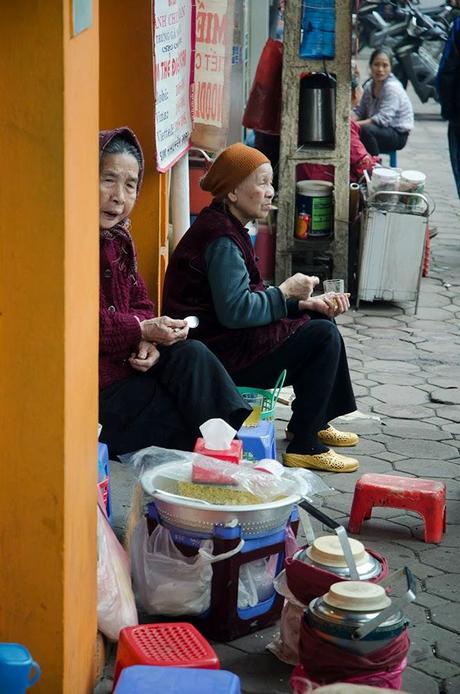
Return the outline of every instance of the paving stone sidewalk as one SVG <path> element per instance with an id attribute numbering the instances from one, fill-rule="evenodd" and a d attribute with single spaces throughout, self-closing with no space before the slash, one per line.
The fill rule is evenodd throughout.
<path id="1" fill-rule="evenodd" d="M 433 220 L 439 234 L 433 239 L 430 275 L 422 281 L 418 315 L 414 316 L 412 303 L 402 305 L 361 303 L 359 311 L 351 311 L 340 319 L 340 327 L 346 343 L 359 410 L 363 417 L 346 422 L 346 426 L 360 434 L 360 444 L 350 452 L 360 458 L 360 471 L 350 474 L 323 474 L 336 493 L 328 498 L 324 509 L 333 517 L 346 525 L 356 479 L 365 471 L 433 478 L 447 482 L 447 533 L 439 546 L 424 543 L 421 519 L 415 514 L 395 509 L 375 509 L 372 519 L 365 522 L 359 539 L 387 556 L 392 570 L 407 565 L 417 578 L 418 590 L 417 600 L 409 609 L 411 647 L 408 666 L 404 678 L 404 689 L 413 694 L 460 694 L 460 504 L 460 461 L 459 454 L 460 420 L 460 207 L 451 173 L 447 149 L 446 124 L 440 121 L 435 104 L 423 106 L 415 102 L 417 115 L 416 128 L 407 146 L 398 156 L 398 165 L 427 172 L 427 188 L 436 204 Z M 287 694 L 290 690 L 288 683 L 291 667 L 281 663 L 264 649 L 278 628 L 274 627 L 228 643 L 215 645 L 223 667 L 240 675 L 245 694 Z M 116 522 L 122 525 L 129 501 L 130 477 L 118 464 L 112 468 Z M 289 417 L 289 409 L 280 405 L 277 410 L 278 454 L 283 450 L 282 432 Z"/>
<path id="2" fill-rule="evenodd" d="M 431 242 L 432 255 L 429 277 L 422 280 L 418 314 L 414 316 L 414 304 L 360 303 L 360 311 L 351 311 L 340 319 L 340 328 L 346 343 L 359 412 L 368 417 L 342 423 L 361 435 L 360 443 L 349 452 L 360 459 L 360 470 L 352 474 L 322 475 L 338 492 L 327 498 L 324 508 L 330 516 L 346 525 L 356 481 L 362 473 L 370 472 L 431 478 L 447 482 L 447 532 L 440 546 L 424 543 L 422 521 L 418 515 L 395 509 L 375 509 L 371 520 L 365 522 L 358 538 L 387 557 L 392 570 L 407 565 L 417 578 L 417 600 L 409 609 L 411 648 L 403 683 L 404 689 L 412 694 L 460 694 L 460 455 L 460 206 L 451 172 L 447 148 L 446 123 L 441 122 L 436 104 L 423 105 L 414 97 L 417 125 L 405 149 L 398 154 L 398 167 L 423 170 L 427 175 L 427 189 L 437 206 L 431 223 L 437 226 L 438 234 Z M 279 663 L 263 650 L 276 629 L 267 630 L 217 647 L 224 667 L 239 673 L 246 694 L 289 693 L 288 680 L 291 668 Z M 278 453 L 284 449 L 283 430 L 289 418 L 289 408 L 280 406 L 277 411 Z"/>

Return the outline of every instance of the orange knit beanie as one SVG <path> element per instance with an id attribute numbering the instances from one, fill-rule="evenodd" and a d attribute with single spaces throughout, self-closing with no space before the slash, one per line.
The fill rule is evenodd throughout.
<path id="1" fill-rule="evenodd" d="M 263 164 L 271 162 L 263 153 L 256 149 L 240 143 L 235 143 L 222 151 L 214 161 L 211 167 L 205 176 L 200 180 L 200 185 L 203 190 L 211 193 L 214 198 L 222 198 L 228 193 L 232 191 L 257 168 Z"/>

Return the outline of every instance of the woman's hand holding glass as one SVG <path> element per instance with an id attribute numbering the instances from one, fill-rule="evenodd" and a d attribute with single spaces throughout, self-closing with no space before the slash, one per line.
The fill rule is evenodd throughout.
<path id="1" fill-rule="evenodd" d="M 166 346 L 170 346 L 187 338 L 189 327 L 185 321 L 180 319 L 173 319 L 165 316 L 145 320 L 140 322 L 142 340 L 152 343 Z"/>
<path id="2" fill-rule="evenodd" d="M 324 314 L 330 318 L 334 318 L 339 315 L 344 313 L 349 310 L 350 306 L 349 298 L 350 294 L 348 293 L 331 293 L 333 292 L 313 297 L 307 300 L 303 300 L 299 301 L 299 310 L 309 310 Z"/>
<path id="3" fill-rule="evenodd" d="M 311 296 L 312 292 L 319 282 L 319 278 L 315 276 L 309 276 L 302 273 L 296 273 L 296 274 L 286 279 L 279 287 L 286 299 L 308 300 Z"/>

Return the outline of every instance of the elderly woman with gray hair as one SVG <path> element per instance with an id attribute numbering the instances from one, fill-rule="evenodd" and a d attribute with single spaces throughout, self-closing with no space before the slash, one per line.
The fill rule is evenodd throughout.
<path id="1" fill-rule="evenodd" d="M 129 216 L 136 202 L 142 182 L 144 163 L 141 147 L 134 133 L 127 127 L 100 132 L 100 261 L 99 420 L 102 425 L 100 440 L 108 444 L 111 456 L 153 445 L 192 451 L 201 424 L 209 418 L 220 417 L 238 430 L 250 412 L 231 379 L 217 358 L 200 342 L 188 339 L 188 325 L 183 319 L 172 319 L 167 316 L 156 317 L 144 283 L 138 272 L 135 251 L 130 232 Z"/>
<path id="2" fill-rule="evenodd" d="M 209 207 L 204 208 L 174 250 L 167 269 L 164 288 L 164 306 L 169 315 L 179 319 L 191 313 L 198 315 L 201 323 L 193 336 L 205 343 L 222 362 L 238 385 L 271 389 L 283 368 L 287 370 L 287 384 L 292 384 L 295 396 L 286 435 L 290 440 L 284 459 L 285 465 L 337 472 L 351 472 L 359 467 L 357 459 L 335 453 L 329 446 L 352 446 L 359 441 L 354 433 L 338 431 L 327 424 L 330 420 L 356 409 L 343 341 L 333 318 L 349 309 L 348 294 L 311 296 L 319 278 L 298 273 L 288 278 L 278 287 L 264 287 L 246 226 L 250 219 L 267 217 L 273 198 L 272 167 L 266 156 L 256 149 L 237 143 L 227 148 L 217 157 L 201 183 L 202 188 L 210 192 L 214 199 Z"/>

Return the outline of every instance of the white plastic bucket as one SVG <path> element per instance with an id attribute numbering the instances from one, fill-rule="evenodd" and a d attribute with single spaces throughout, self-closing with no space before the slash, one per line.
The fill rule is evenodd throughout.
<path id="1" fill-rule="evenodd" d="M 414 170 L 405 170 L 401 172 L 400 181 L 400 190 L 404 192 L 419 193 L 423 193 L 424 191 L 426 179 L 426 175 L 422 172 Z"/>
<path id="2" fill-rule="evenodd" d="M 389 168 L 375 167 L 372 173 L 371 184 L 371 193 L 375 193 L 381 191 L 393 191 L 398 190 L 399 174 L 398 170 Z"/>
<path id="3" fill-rule="evenodd" d="M 414 170 L 403 170 L 401 174 L 399 187 L 400 191 L 408 193 L 416 193 L 423 194 L 425 187 L 426 175 L 422 172 Z M 423 205 L 420 200 L 409 195 L 402 197 L 402 202 L 405 204 L 409 211 L 418 211 Z"/>

